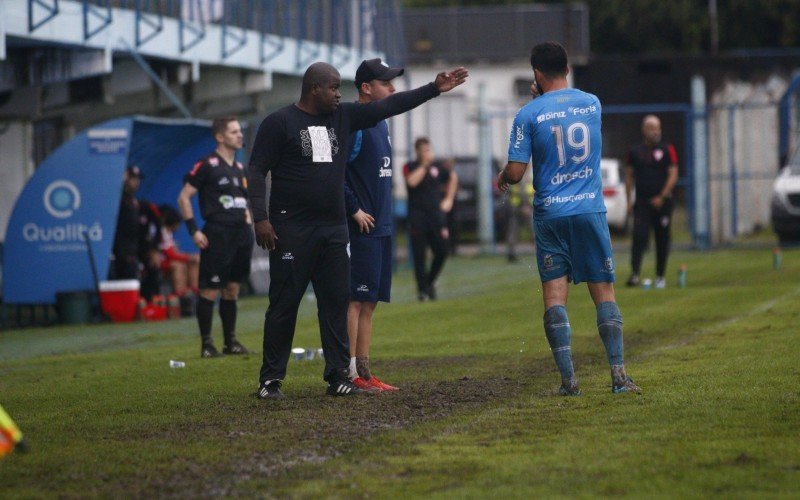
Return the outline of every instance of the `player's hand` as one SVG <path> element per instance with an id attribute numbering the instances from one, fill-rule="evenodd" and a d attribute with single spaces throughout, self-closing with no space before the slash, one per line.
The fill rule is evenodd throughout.
<path id="1" fill-rule="evenodd" d="M 197 230 L 192 237 L 193 241 L 198 248 L 202 249 L 206 249 L 208 246 L 208 240 L 206 236 L 201 230 Z"/>
<path id="2" fill-rule="evenodd" d="M 375 228 L 375 221 L 373 216 L 367 213 L 360 209 L 351 216 L 357 224 L 361 233 L 369 233 L 371 229 Z"/>
<path id="3" fill-rule="evenodd" d="M 664 203 L 664 199 L 662 196 L 658 195 L 649 200 L 650 205 L 656 209 L 659 210 L 661 209 Z"/>
<path id="4" fill-rule="evenodd" d="M 445 213 L 449 213 L 452 210 L 453 206 L 453 200 L 451 199 L 443 199 L 440 203 L 440 210 Z"/>
<path id="5" fill-rule="evenodd" d="M 498 188 L 501 192 L 506 193 L 509 187 L 509 183 L 505 175 L 505 169 L 502 169 L 498 175 Z"/>
<path id="6" fill-rule="evenodd" d="M 530 93 L 532 97 L 533 100 L 541 95 L 537 87 L 536 83 L 534 83 L 530 85 Z"/>
<path id="7" fill-rule="evenodd" d="M 278 238 L 272 225 L 269 220 L 263 220 L 255 223 L 254 227 L 256 242 L 261 249 L 272 250 L 276 249 L 276 242 Z"/>
<path id="8" fill-rule="evenodd" d="M 441 237 L 444 239 L 449 239 L 449 229 L 446 227 L 442 227 L 440 233 Z"/>
<path id="9" fill-rule="evenodd" d="M 463 67 L 459 67 L 451 71 L 439 73 L 436 77 L 434 83 L 440 92 L 447 92 L 464 83 L 469 74 L 467 70 Z"/>

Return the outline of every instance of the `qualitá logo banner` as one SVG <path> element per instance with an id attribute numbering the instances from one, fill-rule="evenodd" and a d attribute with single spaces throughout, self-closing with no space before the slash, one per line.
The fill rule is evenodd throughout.
<path id="1" fill-rule="evenodd" d="M 40 165 L 18 198 L 5 236 L 3 267 L 3 300 L 7 303 L 41 304 L 54 303 L 59 292 L 94 290 L 95 285 L 89 258 L 90 244 L 99 280 L 106 279 L 109 267 L 109 257 L 112 251 L 124 169 L 127 162 L 128 144 L 132 123 L 130 118 L 112 121 L 90 128 L 60 147 Z"/>

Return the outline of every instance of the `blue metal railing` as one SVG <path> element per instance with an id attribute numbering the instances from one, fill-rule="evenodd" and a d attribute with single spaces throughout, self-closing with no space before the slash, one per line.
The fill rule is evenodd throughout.
<path id="1" fill-rule="evenodd" d="M 400 66 L 405 62 L 401 9 L 399 0 L 82 0 L 84 41 L 88 41 L 113 23 L 113 8 L 135 11 L 136 18 L 134 38 L 136 48 L 156 39 L 163 31 L 165 17 L 179 20 L 179 49 L 182 54 L 204 39 L 209 23 L 222 27 L 221 55 L 224 60 L 255 40 L 248 40 L 246 30 L 258 31 L 262 62 L 268 62 L 287 49 L 283 39 L 297 39 L 300 43 L 296 64 L 300 67 L 313 60 L 322 58 L 334 65 L 348 63 L 352 57 L 352 50 L 344 50 L 340 47 L 356 48 L 359 56 L 369 49 L 385 53 L 387 61 Z M 28 0 L 28 32 L 32 33 L 61 14 L 58 0 Z M 319 47 L 327 46 L 325 53 Z"/>

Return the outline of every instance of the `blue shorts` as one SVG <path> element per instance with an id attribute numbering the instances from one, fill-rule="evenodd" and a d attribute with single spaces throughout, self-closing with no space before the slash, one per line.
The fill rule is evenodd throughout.
<path id="1" fill-rule="evenodd" d="M 372 237 L 351 233 L 349 247 L 351 267 L 351 285 L 350 300 L 354 301 L 375 303 L 379 301 L 390 302 L 390 296 L 392 273 L 392 236 Z"/>
<path id="2" fill-rule="evenodd" d="M 589 213 L 544 220 L 534 220 L 534 226 L 538 269 L 542 283 L 566 276 L 576 284 L 584 281 L 592 283 L 611 283 L 615 282 L 614 264 L 609 232 L 605 213 Z"/>

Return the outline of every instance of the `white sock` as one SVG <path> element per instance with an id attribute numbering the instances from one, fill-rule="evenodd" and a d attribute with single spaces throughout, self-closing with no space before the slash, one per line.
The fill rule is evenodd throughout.
<path id="1" fill-rule="evenodd" d="M 357 369 L 356 368 L 356 357 L 352 357 L 350 358 L 349 371 L 349 377 L 351 380 L 354 379 L 358 377 Z"/>

